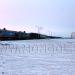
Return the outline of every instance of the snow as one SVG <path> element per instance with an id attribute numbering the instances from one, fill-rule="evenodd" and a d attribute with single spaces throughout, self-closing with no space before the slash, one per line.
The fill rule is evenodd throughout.
<path id="1" fill-rule="evenodd" d="M 29 40 L 13 41 L 0 41 L 0 75 L 75 75 L 75 40 L 73 39 L 45 39 L 47 40 L 41 39 L 43 40 Z"/>

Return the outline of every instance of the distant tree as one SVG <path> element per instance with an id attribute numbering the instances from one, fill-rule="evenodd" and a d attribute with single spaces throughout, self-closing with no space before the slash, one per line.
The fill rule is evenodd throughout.
<path id="1" fill-rule="evenodd" d="M 26 33 L 26 31 L 23 32 Z"/>
<path id="2" fill-rule="evenodd" d="M 6 30 L 6 28 L 3 28 L 3 30 Z"/>

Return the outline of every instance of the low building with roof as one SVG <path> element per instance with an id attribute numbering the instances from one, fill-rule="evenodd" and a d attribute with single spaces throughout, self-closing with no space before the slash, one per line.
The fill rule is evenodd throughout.
<path id="1" fill-rule="evenodd" d="M 74 39 L 75 39 L 75 32 L 72 32 L 71 34 L 71 38 Z"/>

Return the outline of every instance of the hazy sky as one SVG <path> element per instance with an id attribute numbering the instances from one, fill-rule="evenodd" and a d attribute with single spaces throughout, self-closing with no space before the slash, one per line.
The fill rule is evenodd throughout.
<path id="1" fill-rule="evenodd" d="M 11 30 L 11 29 L 13 30 L 24 31 L 24 30 L 28 32 L 37 32 L 37 26 L 42 27 L 42 30 L 41 28 L 40 33 L 50 34 L 49 33 L 49 32 L 53 32 L 53 35 L 70 35 L 71 32 L 75 31 L 75 0 L 0 0 L 0 28 L 6 27 L 6 28 Z"/>

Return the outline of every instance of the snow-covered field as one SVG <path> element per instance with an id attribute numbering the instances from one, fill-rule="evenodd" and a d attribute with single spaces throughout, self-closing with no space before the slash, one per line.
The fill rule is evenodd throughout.
<path id="1" fill-rule="evenodd" d="M 50 39 L 44 40 L 45 39 L 41 40 L 33 40 L 17 41 L 0 41 L 0 75 L 75 75 L 75 40 L 73 39 Z"/>

